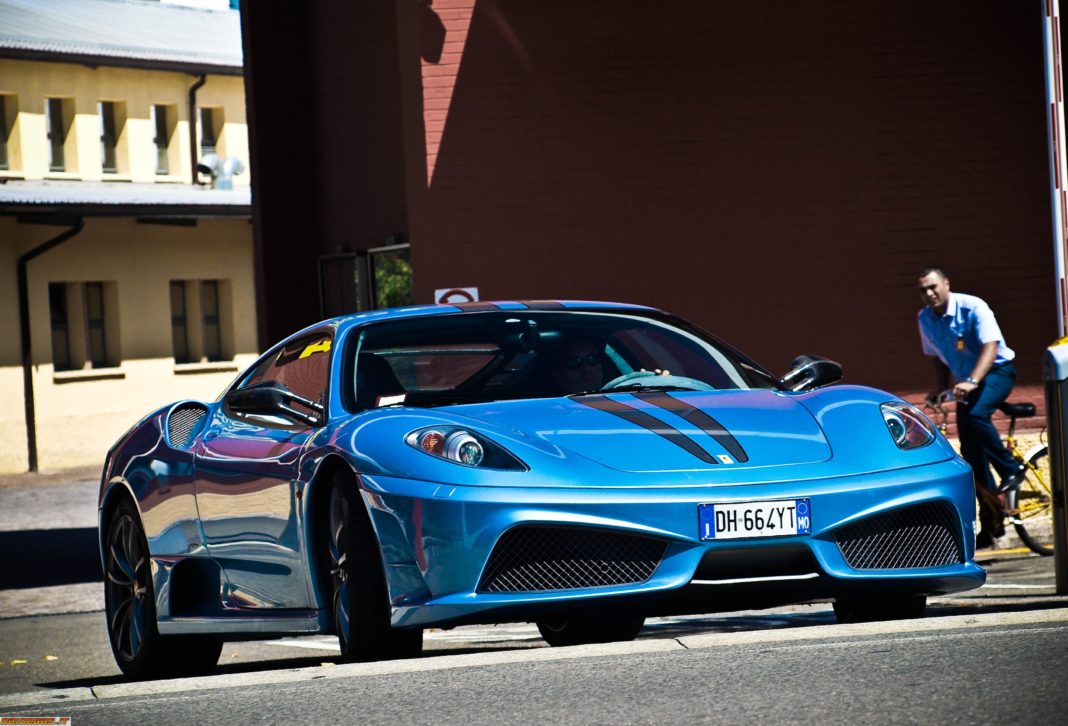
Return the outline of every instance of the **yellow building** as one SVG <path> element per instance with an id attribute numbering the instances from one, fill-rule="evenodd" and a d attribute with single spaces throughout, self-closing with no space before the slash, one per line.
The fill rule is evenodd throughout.
<path id="1" fill-rule="evenodd" d="M 100 464 L 110 445 L 133 423 L 157 406 L 181 398 L 212 399 L 255 356 L 257 346 L 248 157 L 239 17 L 234 10 L 194 8 L 127 0 L 0 0 L 0 311 L 0 474 Z"/>

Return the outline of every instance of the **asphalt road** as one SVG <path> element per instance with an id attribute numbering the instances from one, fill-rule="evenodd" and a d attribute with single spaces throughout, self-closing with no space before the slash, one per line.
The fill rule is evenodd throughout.
<path id="1" fill-rule="evenodd" d="M 130 684 L 121 677 L 111 657 L 102 612 L 102 586 L 92 527 L 95 483 L 88 480 L 46 488 L 0 488 L 0 550 L 7 557 L 0 568 L 0 715 L 72 716 L 80 723 L 198 723 L 240 719 L 262 722 L 481 723 L 538 718 L 564 723 L 652 723 L 769 721 L 840 722 L 1059 723 L 1068 704 L 1068 691 L 1061 683 L 1068 667 L 1068 597 L 1055 595 L 1052 559 L 1034 557 L 1021 550 L 980 553 L 990 579 L 982 589 L 932 600 L 924 620 L 866 626 L 837 626 L 829 604 L 650 621 L 636 642 L 550 650 L 528 623 L 427 631 L 423 658 L 377 664 L 339 664 L 334 637 L 313 637 L 226 644 L 215 677 Z"/>
<path id="2" fill-rule="evenodd" d="M 151 683 L 101 685 L 55 692 L 67 698 L 43 703 L 15 703 L 12 698 L 0 699 L 0 715 L 71 716 L 76 723 L 139 724 L 146 722 L 177 724 L 228 721 L 284 723 L 432 723 L 497 724 L 510 721 L 547 720 L 557 723 L 694 723 L 783 722 L 1008 723 L 1050 724 L 1060 722 L 1066 701 L 1061 681 L 1068 670 L 1068 612 L 1060 609 L 943 617 L 866 626 L 815 625 L 803 628 L 698 634 L 676 638 L 651 638 L 629 643 L 556 649 L 541 648 L 424 658 L 389 663 L 324 666 Z"/>
<path id="3" fill-rule="evenodd" d="M 750 720 L 843 722 L 847 720 L 1056 723 L 1068 698 L 1059 682 L 1068 671 L 1068 598 L 1055 596 L 1051 558 L 998 553 L 983 559 L 991 578 L 982 589 L 932 601 L 925 620 L 860 626 L 836 626 L 829 604 L 651 621 L 636 642 L 565 649 L 548 649 L 530 624 L 428 631 L 423 658 L 379 664 L 339 664 L 333 637 L 314 637 L 226 644 L 216 677 L 141 683 L 123 681 L 111 658 L 102 612 L 0 619 L 0 715 L 68 715 L 83 723 L 132 723 L 149 719 L 186 724 L 235 718 L 263 721 L 331 722 L 341 715 L 372 723 L 488 723 L 516 717 L 542 717 L 566 723 L 732 722 Z"/>

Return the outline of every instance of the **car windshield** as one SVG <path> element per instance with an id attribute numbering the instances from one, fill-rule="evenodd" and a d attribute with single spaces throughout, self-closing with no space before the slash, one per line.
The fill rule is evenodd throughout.
<path id="1" fill-rule="evenodd" d="M 701 390 L 779 388 L 774 377 L 735 350 L 678 319 L 653 312 L 497 311 L 434 316 L 385 322 L 369 326 L 359 335 L 354 370 L 354 405 L 360 409 L 399 404 L 425 406 L 575 395 L 637 388 L 669 390 Z"/>

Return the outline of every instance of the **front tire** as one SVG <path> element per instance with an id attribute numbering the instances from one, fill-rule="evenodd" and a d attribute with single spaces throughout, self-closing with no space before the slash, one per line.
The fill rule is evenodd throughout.
<path id="1" fill-rule="evenodd" d="M 539 620 L 536 624 L 541 635 L 550 646 L 557 647 L 596 643 L 603 643 L 635 640 L 644 625 L 645 617 L 633 616 L 631 617 L 587 617 L 564 619 Z"/>
<path id="2" fill-rule="evenodd" d="M 383 565 L 375 535 L 353 478 L 338 470 L 334 475 L 331 485 L 327 523 L 326 552 L 331 590 L 331 605 L 342 658 L 347 661 L 370 661 L 417 656 L 422 650 L 422 629 L 393 629 L 390 622 L 390 606 Z"/>
<path id="3" fill-rule="evenodd" d="M 154 590 L 152 580 L 148 545 L 136 508 L 129 500 L 123 500 L 110 517 L 106 536 L 105 573 L 105 612 L 110 643 L 117 664 L 125 675 L 136 678 L 202 674 L 211 671 L 217 663 L 223 642 L 207 636 L 161 636 L 157 628 Z"/>
<path id="4" fill-rule="evenodd" d="M 857 623 L 920 618 L 924 616 L 926 605 L 926 595 L 909 595 L 907 596 L 880 596 L 837 598 L 834 603 L 834 612 L 839 623 Z"/>

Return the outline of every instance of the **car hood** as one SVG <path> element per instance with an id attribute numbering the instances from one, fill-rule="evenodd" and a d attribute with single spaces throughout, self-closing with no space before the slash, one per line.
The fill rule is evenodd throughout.
<path id="1" fill-rule="evenodd" d="M 744 469 L 818 463 L 831 459 L 831 447 L 812 414 L 802 404 L 777 391 L 666 392 L 645 392 L 579 396 L 486 404 L 477 412 L 463 406 L 466 415 L 504 429 L 539 446 L 582 457 L 623 472 L 651 472 Z"/>

